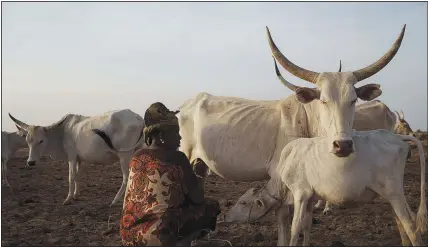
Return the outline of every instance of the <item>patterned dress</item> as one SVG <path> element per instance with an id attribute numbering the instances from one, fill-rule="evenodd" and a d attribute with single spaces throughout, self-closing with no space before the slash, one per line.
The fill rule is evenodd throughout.
<path id="1" fill-rule="evenodd" d="M 208 228 L 215 229 L 216 217 L 220 213 L 218 201 L 206 200 L 204 204 L 192 205 L 186 201 L 186 196 L 187 192 L 184 177 L 184 172 L 189 170 L 183 169 L 183 154 L 177 151 L 170 151 L 173 155 L 166 155 L 166 151 L 160 150 L 142 149 L 136 153 L 130 163 L 130 172 L 124 199 L 123 212 L 120 228 L 120 234 L 122 238 L 122 244 L 126 246 L 150 246 L 173 245 L 179 240 L 199 228 Z M 184 164 L 189 166 L 190 170 L 190 164 Z"/>

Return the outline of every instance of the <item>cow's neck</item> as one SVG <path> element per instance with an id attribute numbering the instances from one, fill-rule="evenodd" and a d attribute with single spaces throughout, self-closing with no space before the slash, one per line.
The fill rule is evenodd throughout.
<path id="1" fill-rule="evenodd" d="M 64 122 L 63 124 L 45 132 L 49 141 L 45 150 L 46 153 L 50 154 L 56 158 L 56 159 L 67 160 L 67 154 L 64 147 L 65 131 L 64 131 L 66 122 L 65 124 Z"/>
<path id="2" fill-rule="evenodd" d="M 271 178 L 270 179 L 267 183 L 265 189 L 265 193 L 263 193 L 263 196 L 265 200 L 269 197 L 270 197 L 270 203 L 274 203 L 275 207 L 281 204 L 288 205 L 292 205 L 294 202 L 294 198 L 291 192 L 283 181 L 281 177 L 281 173 L 278 169 L 278 166 L 282 164 L 278 162 L 277 164 L 271 165 L 269 172 Z"/>
<path id="3" fill-rule="evenodd" d="M 17 151 L 19 149 L 23 148 L 28 147 L 28 145 L 25 138 L 17 134 L 17 132 L 12 132 L 14 133 L 10 133 L 6 136 L 8 136 L 8 140 L 11 146 L 13 152 Z"/>
<path id="4" fill-rule="evenodd" d="M 266 213 L 270 212 L 271 210 L 275 210 L 277 207 L 281 205 L 282 201 L 280 190 L 281 189 L 280 185 L 277 180 L 278 179 L 270 179 L 267 183 L 264 188 L 263 188 L 258 192 L 256 193 L 260 193 L 259 197 L 257 198 L 261 198 L 264 203 Z"/>
<path id="5" fill-rule="evenodd" d="M 324 136 L 326 135 L 324 130 L 321 125 L 319 112 L 318 107 L 319 102 L 316 100 L 312 101 L 312 102 L 305 104 L 300 103 L 303 107 L 305 109 L 307 120 L 307 133 L 309 135 L 305 137 L 317 137 Z"/>
<path id="6" fill-rule="evenodd" d="M 276 201 L 282 200 L 283 195 L 282 190 L 282 183 L 280 179 L 275 175 L 276 176 L 272 177 L 271 178 L 267 183 L 265 189 L 269 197 Z"/>

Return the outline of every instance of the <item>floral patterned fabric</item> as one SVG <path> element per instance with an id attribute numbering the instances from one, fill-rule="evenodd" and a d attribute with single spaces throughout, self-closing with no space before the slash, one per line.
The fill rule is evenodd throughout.
<path id="1" fill-rule="evenodd" d="M 182 169 L 179 165 L 168 163 L 149 152 L 143 152 L 138 155 L 134 156 L 130 163 L 129 177 L 124 199 L 122 219 L 120 226 L 120 234 L 122 238 L 122 244 L 126 246 L 148 246 L 173 245 L 182 237 L 180 233 L 188 234 L 192 229 L 183 229 L 183 226 L 188 226 L 190 221 L 197 223 L 202 221 L 202 227 L 213 218 L 215 227 L 215 218 L 219 212 L 219 206 L 217 202 L 208 201 L 201 205 L 187 205 L 185 195 L 185 186 L 182 187 L 184 174 Z"/>

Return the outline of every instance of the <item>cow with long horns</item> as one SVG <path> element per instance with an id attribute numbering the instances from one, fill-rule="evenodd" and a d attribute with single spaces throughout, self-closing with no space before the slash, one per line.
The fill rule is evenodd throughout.
<path id="1" fill-rule="evenodd" d="M 69 204 L 72 200 L 77 198 L 79 193 L 79 168 L 82 162 L 96 164 L 112 164 L 118 162 L 120 163 L 123 177 L 121 186 L 111 204 L 114 205 L 123 198 L 129 174 L 128 166 L 132 155 L 136 148 L 143 146 L 143 134 L 144 122 L 142 117 L 128 109 L 113 111 L 91 117 L 72 114 L 68 114 L 57 122 L 49 126 L 38 126 L 26 124 L 9 114 L 10 118 L 18 125 L 21 130 L 25 132 L 27 142 L 29 149 L 29 156 L 27 162 L 27 166 L 34 166 L 44 152 L 50 153 L 55 158 L 62 160 L 67 160 L 69 164 L 69 189 L 67 197 L 63 204 Z M 120 149 L 125 149 L 113 153 L 100 137 L 91 130 L 95 128 L 102 130 L 109 135 L 114 146 Z"/>
<path id="2" fill-rule="evenodd" d="M 353 128 L 358 130 L 360 126 L 353 126 L 357 98 L 368 102 L 378 97 L 382 92 L 379 84 L 370 84 L 360 87 L 355 87 L 356 83 L 368 78 L 383 69 L 393 58 L 397 52 L 404 37 L 405 29 L 405 24 L 402 31 L 390 50 L 376 62 L 360 70 L 349 72 L 327 72 L 319 73 L 302 68 L 289 61 L 279 50 L 272 39 L 267 28 L 268 39 L 273 55 L 284 68 L 292 74 L 315 85 L 316 88 L 300 87 L 292 84 L 283 78 L 277 69 L 277 75 L 285 86 L 295 92 L 294 95 L 281 100 L 269 101 L 258 101 L 232 97 L 214 96 L 206 93 L 202 93 L 184 103 L 179 109 L 180 134 L 182 138 L 180 150 L 186 154 L 189 159 L 194 165 L 198 175 L 205 177 L 207 172 L 208 168 L 221 177 L 237 181 L 257 181 L 269 179 L 269 175 L 265 168 L 278 162 L 283 148 L 287 143 L 302 137 L 328 136 L 330 143 L 329 151 L 338 157 L 348 157 L 354 150 L 351 133 Z"/>

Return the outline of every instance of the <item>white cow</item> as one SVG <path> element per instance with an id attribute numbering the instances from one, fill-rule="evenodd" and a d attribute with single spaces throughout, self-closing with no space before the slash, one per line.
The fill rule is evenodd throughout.
<path id="1" fill-rule="evenodd" d="M 353 128 L 360 131 L 368 130 L 383 129 L 388 130 L 397 134 L 408 135 L 415 136 L 410 126 L 404 118 L 404 115 L 401 111 L 401 114 L 395 111 L 397 114 L 396 116 L 384 103 L 379 100 L 373 100 L 356 106 L 356 111 L 355 115 Z M 323 214 L 326 214 L 331 211 L 331 205 L 327 202 L 324 209 Z M 320 208 L 324 202 L 320 200 L 314 208 Z M 411 150 L 410 148 L 406 159 L 409 159 L 411 156 Z"/>
<path id="2" fill-rule="evenodd" d="M 304 231 L 304 246 L 309 246 L 309 234 L 312 221 L 312 206 L 318 198 L 323 198 L 338 205 L 351 206 L 356 206 L 362 203 L 371 201 L 378 196 L 387 200 L 391 205 L 393 209 L 403 245 L 413 245 L 424 246 L 420 234 L 427 231 L 427 218 L 425 164 L 424 152 L 421 142 L 414 137 L 405 135 L 398 135 L 386 130 L 367 131 L 355 132 L 352 137 L 356 152 L 346 157 L 338 157 L 330 152 L 329 148 L 330 142 L 330 137 L 302 138 L 291 142 L 283 149 L 279 164 L 267 167 L 271 178 L 266 187 L 257 195 L 254 188 L 249 190 L 239 199 L 237 204 L 225 215 L 225 222 L 245 221 L 248 217 L 253 221 L 264 216 L 268 211 L 281 207 L 285 212 L 279 220 L 279 224 L 282 228 L 278 232 L 279 245 L 286 245 L 286 232 L 289 222 L 287 211 L 283 206 L 294 205 L 294 215 L 291 230 L 290 246 L 296 246 L 299 233 L 303 225 Z M 421 170 L 421 188 L 420 203 L 416 217 L 409 206 L 404 195 L 403 181 L 408 145 L 403 141 L 410 141 L 415 142 L 419 150 Z"/>
<path id="3" fill-rule="evenodd" d="M 76 199 L 79 193 L 79 167 L 82 162 L 96 164 L 109 164 L 120 162 L 123 178 L 121 186 L 114 199 L 111 204 L 111 206 L 116 204 L 123 197 L 129 174 L 128 167 L 131 157 L 136 148 L 142 147 L 143 143 L 143 134 L 144 122 L 142 117 L 128 109 L 108 112 L 100 115 L 90 117 L 81 115 L 69 114 L 65 116 L 58 122 L 46 127 L 40 126 L 29 125 L 9 115 L 13 121 L 27 132 L 26 140 L 29 147 L 29 156 L 27 162 L 28 166 L 34 166 L 39 159 L 43 152 L 47 152 L 56 158 L 62 160 L 68 160 L 69 166 L 69 190 L 68 195 L 63 204 L 69 204 L 73 198 Z M 100 129 L 110 136 L 112 144 L 117 148 L 126 148 L 117 153 L 112 153 L 108 146 L 91 129 Z"/>
<path id="4" fill-rule="evenodd" d="M 1 134 L 1 158 L 2 170 L 2 174 L 4 178 L 2 185 L 7 185 L 5 186 L 11 187 L 7 179 L 7 164 L 10 158 L 12 158 L 16 151 L 22 148 L 28 147 L 27 146 L 27 144 L 25 140 L 25 132 L 19 130 L 15 132 L 10 132 L 2 131 Z"/>
<path id="5" fill-rule="evenodd" d="M 283 147 L 289 142 L 301 137 L 330 136 L 330 149 L 335 155 L 346 157 L 354 151 L 351 133 L 354 117 L 357 98 L 367 101 L 377 98 L 382 92 L 379 84 L 368 84 L 358 88 L 353 86 L 358 82 L 370 77 L 385 67 L 393 58 L 401 45 L 405 29 L 405 25 L 391 49 L 376 62 L 362 69 L 351 72 L 330 72 L 318 73 L 304 69 L 292 63 L 281 53 L 273 41 L 268 30 L 268 39 L 273 55 L 286 70 L 298 77 L 314 84 L 317 88 L 298 87 L 283 79 L 275 65 L 277 74 L 284 85 L 295 92 L 294 96 L 282 100 L 272 101 L 257 101 L 231 97 L 212 96 L 206 93 L 199 94 L 196 98 L 189 100 L 180 107 L 179 122 L 182 139 L 180 149 L 195 166 L 195 171 L 201 176 L 205 177 L 208 168 L 221 177 L 237 181 L 257 181 L 269 179 L 269 175 L 265 168 L 278 162 Z"/>
<path id="6" fill-rule="evenodd" d="M 388 130 L 397 134 L 408 135 L 414 136 L 413 131 L 410 126 L 406 120 L 404 120 L 404 115 L 400 114 L 396 111 L 394 112 L 389 109 L 384 103 L 379 100 L 372 100 L 374 101 L 365 102 L 356 106 L 356 113 L 354 121 L 354 130 L 358 125 L 359 131 L 382 129 Z"/>

